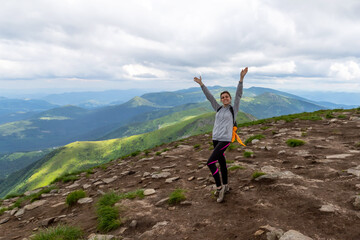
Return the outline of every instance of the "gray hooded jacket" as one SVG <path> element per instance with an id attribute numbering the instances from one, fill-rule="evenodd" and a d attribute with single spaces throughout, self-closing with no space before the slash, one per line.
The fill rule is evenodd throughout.
<path id="1" fill-rule="evenodd" d="M 205 85 L 200 86 L 206 97 L 210 102 L 213 108 L 217 112 L 215 116 L 215 121 L 213 129 L 213 133 L 212 140 L 231 142 L 232 136 L 233 124 L 238 112 L 240 103 L 240 98 L 242 97 L 243 87 L 243 83 L 239 81 L 239 82 L 235 96 L 234 104 L 233 108 L 234 112 L 234 120 L 230 110 L 230 106 L 222 107 L 221 106 L 210 92 Z M 221 107 L 222 108 L 218 111 L 217 110 Z"/>

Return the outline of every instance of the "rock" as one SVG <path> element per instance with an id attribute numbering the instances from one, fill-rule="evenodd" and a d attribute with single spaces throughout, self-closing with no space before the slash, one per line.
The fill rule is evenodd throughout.
<path id="1" fill-rule="evenodd" d="M 258 139 L 254 139 L 250 142 L 254 145 L 256 144 L 261 141 Z"/>
<path id="2" fill-rule="evenodd" d="M 66 189 L 71 189 L 76 188 L 80 186 L 78 183 L 73 183 L 73 184 L 66 187 Z"/>
<path id="3" fill-rule="evenodd" d="M 354 202 L 353 203 L 353 207 L 354 205 L 355 209 L 360 210 L 360 195 L 357 195 L 355 198 Z"/>
<path id="4" fill-rule="evenodd" d="M 328 205 L 322 205 L 320 209 L 321 212 L 335 212 L 339 209 L 338 208 L 330 204 Z"/>
<path id="5" fill-rule="evenodd" d="M 25 209 L 24 208 L 20 209 L 20 210 L 16 212 L 14 216 L 16 217 L 20 217 L 25 213 Z"/>
<path id="6" fill-rule="evenodd" d="M 42 221 L 41 224 L 42 227 L 46 227 L 53 223 L 55 219 L 55 217 L 50 217 L 52 218 L 48 218 Z"/>
<path id="7" fill-rule="evenodd" d="M 103 184 L 103 181 L 97 181 L 93 184 L 96 186 Z"/>
<path id="8" fill-rule="evenodd" d="M 115 239 L 115 236 L 113 235 L 105 235 L 92 233 L 92 235 L 91 233 L 88 237 L 88 240 L 111 240 Z"/>
<path id="9" fill-rule="evenodd" d="M 302 234 L 301 233 L 294 230 L 290 230 L 286 232 L 285 233 L 279 240 L 313 240 L 313 239 Z"/>
<path id="10" fill-rule="evenodd" d="M 93 202 L 93 199 L 89 197 L 84 197 L 86 198 L 82 198 L 78 199 L 77 203 L 82 204 L 90 203 Z"/>
<path id="11" fill-rule="evenodd" d="M 29 191 L 27 191 L 23 194 L 26 196 L 28 196 L 39 192 L 43 189 L 40 188 L 38 189 L 33 190 Z"/>
<path id="12" fill-rule="evenodd" d="M 159 222 L 155 224 L 152 228 L 154 229 L 159 227 L 168 225 L 169 222 L 167 221 L 161 221 L 163 222 Z"/>
<path id="13" fill-rule="evenodd" d="M 328 159 L 335 159 L 333 158 L 338 159 L 343 159 L 347 157 L 353 156 L 353 154 L 334 154 L 336 155 L 330 155 L 325 157 Z"/>
<path id="14" fill-rule="evenodd" d="M 255 232 L 254 235 L 255 236 L 259 236 L 263 234 L 265 232 L 263 230 L 259 230 Z"/>
<path id="15" fill-rule="evenodd" d="M 169 198 L 170 197 L 165 198 L 160 200 L 156 203 L 155 204 L 156 207 L 160 207 L 161 206 L 167 202 L 168 202 Z"/>
<path id="16" fill-rule="evenodd" d="M 106 178 L 101 180 L 106 183 L 107 184 L 108 184 L 115 181 L 115 180 L 119 177 L 115 176 L 111 178 Z"/>
<path id="17" fill-rule="evenodd" d="M 187 200 L 183 201 L 179 204 L 183 206 L 188 206 L 192 205 L 192 202 Z"/>
<path id="18" fill-rule="evenodd" d="M 284 150 L 280 150 L 278 153 L 278 155 L 281 155 L 286 153 L 286 151 Z"/>
<path id="19" fill-rule="evenodd" d="M 173 165 L 165 166 L 164 165 L 163 169 L 172 168 L 176 167 L 178 165 L 175 164 L 171 164 Z"/>
<path id="20" fill-rule="evenodd" d="M 191 176 L 193 177 L 189 177 L 188 180 L 189 181 L 191 181 L 195 179 L 195 176 Z"/>
<path id="21" fill-rule="evenodd" d="M 11 219 L 8 217 L 5 218 L 0 220 L 0 225 L 5 223 L 9 221 Z"/>
<path id="22" fill-rule="evenodd" d="M 24 207 L 25 210 L 31 210 L 43 205 L 48 201 L 46 200 L 38 200 L 40 201 L 36 201 L 30 204 L 29 204 Z"/>
<path id="23" fill-rule="evenodd" d="M 172 174 L 169 172 L 160 172 L 162 173 L 157 173 L 152 175 L 152 178 L 157 179 L 162 178 L 166 178 L 170 176 Z"/>
<path id="24" fill-rule="evenodd" d="M 137 225 L 137 221 L 136 220 L 132 220 L 132 222 L 128 225 L 132 228 L 135 228 Z"/>
<path id="25" fill-rule="evenodd" d="M 266 226 L 261 226 L 260 229 L 268 231 L 266 234 L 267 238 L 267 240 L 278 240 L 284 233 L 285 232 L 281 229 L 276 228 L 269 225 L 264 225 Z"/>
<path id="26" fill-rule="evenodd" d="M 85 184 L 81 187 L 83 187 L 83 189 L 87 189 L 91 187 L 91 184 Z"/>
<path id="27" fill-rule="evenodd" d="M 56 204 L 51 206 L 52 207 L 54 208 L 62 205 L 65 205 L 65 202 L 60 202 Z"/>
<path id="28" fill-rule="evenodd" d="M 179 177 L 171 177 L 173 178 L 169 178 L 164 181 L 167 183 L 172 183 L 172 182 L 177 180 L 181 178 Z"/>
<path id="29" fill-rule="evenodd" d="M 360 189 L 360 184 L 356 184 L 355 186 L 359 191 Z"/>
<path id="30" fill-rule="evenodd" d="M 156 193 L 155 189 L 145 189 L 144 191 L 144 195 L 147 196 L 151 195 Z"/>
<path id="31" fill-rule="evenodd" d="M 356 166 L 358 167 L 348 169 L 347 172 L 347 173 L 352 174 L 356 176 L 360 177 L 360 165 Z"/>
<path id="32" fill-rule="evenodd" d="M 10 215 L 12 216 L 20 209 L 17 207 L 15 208 L 10 211 Z"/>
<path id="33" fill-rule="evenodd" d="M 143 177 L 147 177 L 151 175 L 152 174 L 148 172 L 144 172 Z"/>

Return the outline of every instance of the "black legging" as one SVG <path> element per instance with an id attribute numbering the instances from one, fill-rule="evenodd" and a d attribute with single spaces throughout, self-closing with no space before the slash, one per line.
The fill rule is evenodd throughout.
<path id="1" fill-rule="evenodd" d="M 230 142 L 226 142 L 213 140 L 214 149 L 207 163 L 208 166 L 215 180 L 217 188 L 221 186 L 220 176 L 218 168 L 216 166 L 216 162 L 219 161 L 221 173 L 223 184 L 227 184 L 228 182 L 227 170 L 226 163 L 225 155 L 224 153 L 227 148 L 230 144 Z"/>

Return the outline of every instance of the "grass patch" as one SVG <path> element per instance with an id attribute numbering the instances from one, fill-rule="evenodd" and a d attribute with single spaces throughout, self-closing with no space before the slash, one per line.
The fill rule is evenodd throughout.
<path id="1" fill-rule="evenodd" d="M 358 143 L 355 143 L 355 147 L 356 147 L 360 148 L 360 142 L 356 142 Z"/>
<path id="2" fill-rule="evenodd" d="M 236 162 L 233 160 L 226 160 L 226 163 L 229 164 Z"/>
<path id="3" fill-rule="evenodd" d="M 270 128 L 270 126 L 264 126 L 259 128 L 262 130 L 266 130 Z"/>
<path id="4" fill-rule="evenodd" d="M 158 156 L 161 154 L 160 150 L 159 152 L 158 150 L 155 155 Z"/>
<path id="5" fill-rule="evenodd" d="M 135 191 L 126 193 L 118 194 L 114 192 L 110 192 L 103 195 L 98 201 L 96 206 L 97 210 L 96 210 L 98 218 L 98 229 L 103 232 L 108 232 L 121 226 L 122 220 L 119 215 L 119 209 L 116 207 L 114 207 L 114 204 L 123 199 L 133 199 L 137 197 L 144 198 L 144 190 L 140 189 Z"/>
<path id="6" fill-rule="evenodd" d="M 37 193 L 32 194 L 29 196 L 28 197 L 30 198 L 30 202 L 32 202 L 36 201 L 40 199 L 42 194 L 47 193 L 48 193 L 52 190 L 57 188 L 54 186 L 50 186 L 52 187 L 48 187 L 43 189 Z"/>
<path id="7" fill-rule="evenodd" d="M 7 195 L 6 196 L 4 199 L 8 199 L 22 196 L 24 194 L 15 193 L 11 193 Z"/>
<path id="8" fill-rule="evenodd" d="M 7 208 L 0 208 L 0 216 L 6 211 L 9 209 Z"/>
<path id="9" fill-rule="evenodd" d="M 300 120 L 309 120 L 313 121 L 322 120 L 322 119 L 319 115 L 315 114 L 311 115 L 308 115 L 299 117 Z"/>
<path id="10" fill-rule="evenodd" d="M 81 229 L 77 227 L 61 225 L 59 225 L 55 227 L 52 227 L 42 230 L 30 239 L 33 240 L 73 240 L 84 239 L 83 236 L 84 235 Z"/>
<path id="11" fill-rule="evenodd" d="M 252 174 L 252 178 L 255 179 L 263 175 L 267 175 L 263 172 L 260 172 L 256 171 Z"/>
<path id="12" fill-rule="evenodd" d="M 228 168 L 229 171 L 233 171 L 237 169 L 246 169 L 242 166 L 234 165 L 236 166 L 232 166 Z"/>
<path id="13" fill-rule="evenodd" d="M 193 146 L 194 148 L 195 149 L 199 149 L 201 145 L 199 144 L 197 144 Z"/>
<path id="14" fill-rule="evenodd" d="M 346 119 L 348 117 L 344 115 L 338 115 L 337 118 L 340 119 Z"/>
<path id="15" fill-rule="evenodd" d="M 79 199 L 86 197 L 86 193 L 82 190 L 78 190 L 74 191 L 69 194 L 68 195 L 66 199 L 66 203 L 68 206 L 72 206 L 72 205 L 76 204 Z"/>
<path id="16" fill-rule="evenodd" d="M 253 153 L 254 152 L 249 151 L 245 151 L 243 154 L 244 157 L 248 158 L 252 157 Z"/>
<path id="17" fill-rule="evenodd" d="M 136 151 L 130 154 L 133 158 L 134 157 L 140 154 L 142 152 L 139 150 Z"/>
<path id="18" fill-rule="evenodd" d="M 265 136 L 261 134 L 257 134 L 259 135 L 254 135 L 250 137 L 245 141 L 245 145 L 249 144 L 249 142 L 250 144 L 252 140 L 257 139 L 259 140 L 265 138 Z"/>
<path id="19" fill-rule="evenodd" d="M 186 200 L 186 196 L 184 194 L 185 190 L 181 189 L 177 189 L 175 190 L 170 194 L 169 198 L 168 203 L 174 205 L 172 204 L 177 204 L 181 202 L 182 201 Z"/>
<path id="20" fill-rule="evenodd" d="M 230 151 L 231 151 L 237 148 L 237 145 L 234 143 L 236 142 L 232 143 L 228 146 L 227 150 L 228 149 Z"/>
<path id="21" fill-rule="evenodd" d="M 326 119 L 330 119 L 335 118 L 335 117 L 332 112 L 328 112 L 325 116 Z"/>
<path id="22" fill-rule="evenodd" d="M 148 156 L 150 152 L 149 150 L 145 150 L 144 152 L 145 156 Z"/>
<path id="23" fill-rule="evenodd" d="M 287 145 L 291 147 L 295 147 L 300 146 L 305 144 L 305 141 L 298 139 L 288 139 L 286 142 Z"/>
<path id="24" fill-rule="evenodd" d="M 307 132 L 302 132 L 301 135 L 302 137 L 306 137 L 307 136 Z"/>

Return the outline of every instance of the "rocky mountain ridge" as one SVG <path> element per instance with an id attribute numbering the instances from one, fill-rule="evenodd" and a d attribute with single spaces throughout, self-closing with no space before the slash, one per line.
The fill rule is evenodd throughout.
<path id="1" fill-rule="evenodd" d="M 47 193 L 43 193 L 38 201 L 31 203 L 27 201 L 22 202 L 19 207 L 4 212 L 0 217 L 0 239 L 29 239 L 44 227 L 52 227 L 60 224 L 80 227 L 84 232 L 84 239 L 186 239 L 266 239 L 270 240 L 303 239 L 360 239 L 360 109 L 335 112 L 319 120 L 274 121 L 241 128 L 240 135 L 243 140 L 261 134 L 263 138 L 253 140 L 244 147 L 232 144 L 226 154 L 228 162 L 230 193 L 226 194 L 224 203 L 218 204 L 213 194 L 214 183 L 206 162 L 211 153 L 211 136 L 207 134 L 196 136 L 154 148 L 150 152 L 110 162 L 107 166 L 95 169 L 92 174 L 80 173 L 76 182 L 56 183 L 56 188 Z M 97 202 L 105 194 L 111 191 L 126 193 L 144 188 L 144 198 L 124 199 L 117 202 L 122 222 L 120 227 L 105 233 L 97 229 L 98 221 L 96 210 Z M 80 189 L 86 191 L 86 197 L 81 199 L 73 206 L 66 206 L 66 198 L 72 191 Z M 176 189 L 182 189 L 187 199 L 175 205 L 168 203 L 169 195 Z M 290 139 L 301 139 L 306 143 L 302 146 L 290 147 L 285 142 Z M 20 197 L 16 197 L 2 201 L 2 207 L 12 206 Z M 255 178 L 255 171 L 260 176 Z M 30 195 L 38 190 L 25 194 Z"/>

